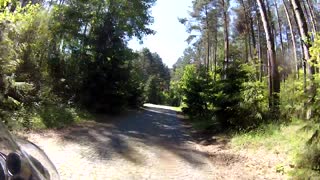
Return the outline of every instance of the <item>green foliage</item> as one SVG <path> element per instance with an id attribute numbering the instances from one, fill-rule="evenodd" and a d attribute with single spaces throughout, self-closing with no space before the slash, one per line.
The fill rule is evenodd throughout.
<path id="1" fill-rule="evenodd" d="M 41 1 L 33 1 L 29 3 L 10 0 L 0 1 L 0 119 L 12 127 L 21 125 L 29 129 L 43 121 L 43 126 L 50 127 L 60 127 L 74 122 L 76 118 L 69 109 L 74 106 L 80 106 L 96 112 L 111 113 L 117 113 L 127 106 L 140 106 L 143 102 L 144 85 L 146 81 L 139 76 L 140 69 L 136 67 L 134 62 L 138 55 L 126 46 L 130 38 L 135 36 L 140 39 L 145 35 L 155 33 L 147 26 L 153 22 L 149 10 L 155 2 L 154 0 L 133 1 L 127 2 L 121 0 L 111 1 L 101 1 L 95 0 L 88 2 L 80 0 L 70 1 L 50 1 L 49 5 Z M 159 73 L 161 77 L 166 76 L 168 83 L 170 80 L 169 71 L 160 73 L 160 69 L 154 69 L 155 73 Z M 157 63 L 163 65 L 158 55 Z"/>
<path id="2" fill-rule="evenodd" d="M 297 166 L 299 169 L 303 169 L 310 172 L 315 171 L 311 174 L 315 174 L 317 173 L 319 177 L 320 175 L 320 148 L 319 144 L 314 144 L 316 145 L 306 146 L 305 145 L 305 149 L 302 152 L 297 154 Z M 304 175 L 306 175 L 305 173 Z M 308 176 L 310 176 L 309 174 Z M 310 171 L 311 170 L 313 171 Z M 311 176 L 312 178 L 312 175 Z"/>
<path id="3" fill-rule="evenodd" d="M 307 106 L 307 110 L 310 108 L 312 112 L 312 119 L 309 120 L 302 129 L 302 130 L 311 134 L 305 142 L 303 151 L 297 153 L 296 155 L 297 171 L 292 174 L 301 179 L 307 177 L 312 179 L 313 177 L 320 178 L 320 123 L 319 119 L 320 115 L 320 105 L 319 107 L 320 99 L 320 91 L 318 85 L 320 81 L 320 76 L 318 72 L 313 76 L 313 80 L 314 86 L 312 87 L 308 87 L 309 91 L 305 92 L 304 98 L 300 98 L 300 103 L 305 102 L 304 107 L 305 109 Z M 319 35 L 316 35 L 312 47 L 310 48 L 310 52 L 311 58 L 309 63 L 313 64 L 317 68 L 319 68 L 320 43 Z M 310 97 L 312 97 L 312 103 L 310 103 Z M 314 91 L 310 90 L 310 88 L 314 88 Z"/>
<path id="4" fill-rule="evenodd" d="M 313 60 L 317 63 L 314 65 L 318 65 L 318 62 L 320 62 L 319 56 L 320 54 L 320 34 L 318 33 L 315 37 L 315 39 L 313 41 L 312 47 L 310 47 L 310 54 L 312 58 L 310 61 Z"/>
<path id="5" fill-rule="evenodd" d="M 184 52 L 183 56 L 179 58 L 175 64 L 173 66 L 172 81 L 176 82 L 180 80 L 182 77 L 184 73 L 186 66 L 190 64 L 195 55 L 195 50 L 190 47 L 184 51 Z"/>
<path id="6" fill-rule="evenodd" d="M 126 45 L 128 37 L 136 36 L 140 38 L 145 34 L 149 34 L 153 32 L 145 26 L 153 21 L 149 14 L 148 10 L 155 1 L 150 0 L 143 1 L 134 1 L 127 3 L 120 1 L 90 1 L 90 3 L 79 1 L 72 3 L 67 3 L 61 6 L 55 6 L 54 19 L 52 30 L 59 40 L 56 45 L 63 51 L 55 53 L 49 66 L 51 75 L 57 83 L 54 88 L 57 94 L 58 94 L 68 101 L 79 102 L 86 107 L 97 112 L 102 112 L 119 113 L 126 105 L 135 106 L 141 103 L 141 99 L 143 87 L 141 87 L 141 80 L 137 73 L 133 62 L 136 56 Z M 67 21 L 61 21 L 60 18 L 67 18 Z M 105 11 L 102 9 L 108 9 L 109 11 Z M 132 7 L 136 7 L 133 11 Z M 115 7 L 122 7 L 120 9 Z M 128 22 L 132 22 L 125 25 Z"/>
<path id="7" fill-rule="evenodd" d="M 301 78 L 297 80 L 294 75 L 292 75 L 287 78 L 287 80 L 281 83 L 280 102 L 281 102 L 280 106 L 280 110 L 282 115 L 282 118 L 287 121 L 290 121 L 292 117 L 293 118 L 295 117 L 300 118 L 304 118 L 305 114 L 305 108 L 306 96 L 304 91 L 304 87 L 303 78 Z M 300 73 L 300 77 L 304 76 L 303 75 L 301 71 Z"/>
<path id="8" fill-rule="evenodd" d="M 275 124 L 262 125 L 261 127 L 252 131 L 235 136 L 233 140 L 233 145 L 240 147 L 267 148 L 269 150 L 282 154 L 286 154 L 289 158 L 291 167 L 276 167 L 277 170 L 287 173 L 298 179 L 318 179 L 320 176 L 320 146 L 320 142 L 319 107 L 320 92 L 318 86 L 320 80 L 318 72 L 314 75 L 313 79 L 306 77 L 306 84 L 304 81 L 304 75 L 301 70 L 299 73 L 299 79 L 296 78 L 296 74 L 291 74 L 281 83 L 280 102 L 281 119 Z M 313 45 L 310 49 L 311 59 L 318 63 L 320 52 L 320 42 L 318 37 L 316 37 Z M 306 114 L 312 111 L 313 118 L 306 121 Z M 314 95 L 311 88 L 315 88 L 315 93 Z M 315 86 L 311 87 L 311 83 L 315 83 Z M 305 119 L 303 120 L 295 120 L 297 119 Z M 318 64 L 313 64 L 317 66 L 318 68 Z"/>
<path id="9" fill-rule="evenodd" d="M 171 81 L 170 86 L 170 87 L 169 91 L 164 93 L 165 99 L 165 104 L 172 106 L 178 107 L 181 106 L 182 98 L 181 91 L 179 87 L 179 84 L 177 82 Z"/>
<path id="10" fill-rule="evenodd" d="M 53 105 L 49 105 L 42 108 L 41 109 L 39 113 L 40 117 L 41 117 L 42 121 L 47 128 L 61 128 L 68 125 L 72 124 L 75 120 L 74 121 L 74 117 L 70 111 L 65 107 L 58 107 Z"/>
<path id="11" fill-rule="evenodd" d="M 312 135 L 315 128 L 309 129 L 307 132 L 304 128 L 307 123 L 301 120 L 294 119 L 291 123 L 285 124 L 274 123 L 268 124 L 264 124 L 258 128 L 252 131 L 244 133 L 235 134 L 231 142 L 232 146 L 238 149 L 242 149 L 267 150 L 274 153 L 287 156 L 286 163 L 277 166 L 273 168 L 281 170 L 281 172 L 286 173 L 292 175 L 294 179 L 300 179 L 311 178 L 311 179 L 320 177 L 320 173 L 317 169 L 319 163 L 318 159 L 319 155 L 319 147 L 306 145 L 306 143 Z"/>
<path id="12" fill-rule="evenodd" d="M 320 124 L 320 119 L 319 121 L 320 113 L 320 104 L 319 106 L 320 100 L 320 91 L 319 87 L 320 79 L 320 74 L 318 73 L 317 72 L 314 76 L 315 92 L 314 101 L 311 106 L 314 114 L 313 120 Z M 316 67 L 314 68 L 319 68 L 320 66 L 319 64 L 320 60 L 319 58 L 320 54 L 320 36 L 318 33 L 314 40 L 313 45 L 310 49 L 311 61 L 313 60 L 313 65 Z M 311 96 L 313 95 L 308 95 Z M 320 129 L 319 130 L 320 132 Z"/>
<path id="13" fill-rule="evenodd" d="M 168 91 L 170 84 L 170 71 L 168 67 L 163 63 L 161 57 L 156 53 L 151 53 L 149 49 L 145 48 L 138 53 L 138 55 L 133 63 L 133 67 L 136 71 L 136 76 L 140 81 L 141 84 L 139 85 L 140 89 L 144 89 L 142 93 L 143 97 L 142 101 L 150 103 L 159 104 L 169 104 L 167 103 L 169 100 Z"/>
<path id="14" fill-rule="evenodd" d="M 204 118 L 204 116 L 207 116 L 209 111 L 207 102 L 209 101 L 208 90 L 210 90 L 210 85 L 213 85 L 206 79 L 207 73 L 206 75 L 205 69 L 200 69 L 198 74 L 196 67 L 197 66 L 191 65 L 187 65 L 185 68 L 184 73 L 181 79 L 180 86 L 182 90 L 182 93 L 185 98 L 183 100 L 187 107 L 185 109 L 184 107 L 184 112 L 191 116 Z"/>
<path id="15" fill-rule="evenodd" d="M 223 129 L 227 129 L 229 128 L 239 130 L 246 130 L 255 128 L 263 122 L 263 118 L 268 109 L 267 108 L 267 98 L 265 90 L 265 84 L 262 82 L 256 80 L 255 75 L 256 75 L 254 66 L 243 64 L 242 66 L 236 63 L 228 69 L 227 74 L 228 74 L 227 78 L 220 81 L 221 84 L 218 92 L 222 95 L 214 97 L 214 101 L 213 101 L 217 108 L 216 113 L 217 118 L 222 126 Z M 240 117 L 246 117 L 244 118 L 238 118 Z"/>
<path id="16" fill-rule="evenodd" d="M 147 82 L 145 87 L 146 101 L 147 102 L 155 104 L 161 104 L 161 90 L 159 84 L 159 78 L 158 78 L 154 76 L 150 76 Z"/>
<path id="17" fill-rule="evenodd" d="M 216 131 L 220 131 L 228 129 L 245 130 L 254 128 L 263 122 L 263 118 L 267 110 L 267 99 L 264 82 L 256 81 L 255 76 L 255 68 L 249 65 L 241 65 L 236 62 L 227 70 L 228 77 L 224 79 L 220 79 L 215 81 L 212 74 L 208 74 L 204 68 L 196 69 L 196 66 L 192 65 L 186 66 L 184 73 L 180 82 L 180 86 L 184 98 L 183 100 L 187 107 L 183 109 L 192 119 L 204 122 L 199 122 L 200 127 L 212 128 Z M 238 118 L 240 117 L 247 117 L 245 118 Z"/>

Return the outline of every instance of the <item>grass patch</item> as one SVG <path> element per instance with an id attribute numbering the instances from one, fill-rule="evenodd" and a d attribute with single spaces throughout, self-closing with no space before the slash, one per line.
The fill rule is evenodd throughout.
<path id="1" fill-rule="evenodd" d="M 49 105 L 41 106 L 34 108 L 27 108 L 23 107 L 13 112 L 8 113 L 4 119 L 4 120 L 0 118 L 9 130 L 13 131 L 34 130 L 52 128 L 62 128 L 70 125 L 76 123 L 78 123 L 89 120 L 94 119 L 92 115 L 88 112 L 79 108 L 72 107 L 64 105 L 51 104 Z"/>
<path id="2" fill-rule="evenodd" d="M 62 128 L 70 125 L 75 123 L 79 123 L 89 119 L 93 116 L 89 113 L 76 108 L 74 108 L 63 106 L 50 105 L 45 107 L 41 109 L 37 115 L 37 117 L 39 117 L 41 121 L 37 121 L 39 124 L 35 126 L 41 127 L 50 128 Z M 40 125 L 42 121 L 43 125 Z"/>
<path id="3" fill-rule="evenodd" d="M 24 110 L 18 113 L 22 114 L 16 122 L 17 122 L 13 129 L 17 130 L 22 129 L 32 129 L 36 130 L 39 129 L 58 128 L 62 128 L 74 124 L 82 122 L 93 119 L 93 115 L 86 111 L 81 109 L 72 107 L 55 105 L 48 105 L 50 106 L 41 107 L 37 109 L 31 110 L 27 113 Z"/>
<path id="4" fill-rule="evenodd" d="M 310 148 L 306 143 L 310 138 L 314 132 L 315 129 L 303 130 L 307 123 L 303 121 L 299 120 L 295 120 L 287 125 L 272 124 L 264 125 L 257 129 L 248 133 L 242 133 L 234 135 L 231 141 L 232 146 L 239 149 L 246 148 L 252 149 L 254 150 L 262 148 L 274 153 L 285 155 L 289 164 L 295 168 L 287 169 L 282 170 L 295 178 L 301 179 L 310 178 L 320 178 L 320 172 L 312 169 L 312 165 L 311 159 L 317 157 L 317 151 L 314 147 Z M 274 167 L 278 170 L 280 168 Z"/>

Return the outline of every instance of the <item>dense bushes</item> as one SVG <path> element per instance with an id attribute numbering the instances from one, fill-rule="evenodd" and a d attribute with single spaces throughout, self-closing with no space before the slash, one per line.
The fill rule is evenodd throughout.
<path id="1" fill-rule="evenodd" d="M 87 2 L 78 0 L 72 1 L 31 1 L 22 5 L 17 0 L 6 0 L 0 4 L 0 119 L 9 126 L 22 126 L 30 128 L 40 119 L 48 127 L 59 127 L 73 122 L 75 115 L 68 110 L 80 107 L 94 112 L 111 113 L 117 113 L 129 106 L 138 106 L 142 104 L 145 80 L 139 77 L 140 70 L 136 65 L 138 54 L 129 49 L 127 45 L 128 40 L 134 36 L 140 39 L 145 35 L 154 33 L 146 26 L 153 22 L 148 10 L 154 4 L 154 0 L 135 1 L 129 3 L 122 1 L 93 1 Z M 159 73 L 165 77 L 169 74 L 165 72 L 155 72 L 160 70 L 154 68 L 154 74 Z M 161 61 L 156 61 L 160 64 L 164 67 Z"/>
<path id="2" fill-rule="evenodd" d="M 267 110 L 267 104 L 264 83 L 256 80 L 254 67 L 247 65 L 241 65 L 236 62 L 226 70 L 228 76 L 225 78 L 220 78 L 214 82 L 213 74 L 208 74 L 204 68 L 197 68 L 193 65 L 186 66 L 184 73 L 180 82 L 180 86 L 184 97 L 183 101 L 187 107 L 184 108 L 184 112 L 188 114 L 193 119 L 200 121 L 207 121 L 208 128 L 212 128 L 216 130 L 239 129 L 251 129 L 257 126 L 264 121 L 262 120 Z"/>
<path id="3" fill-rule="evenodd" d="M 300 72 L 300 79 L 296 79 L 296 75 L 293 74 L 281 82 L 280 105 L 281 116 L 275 119 L 268 106 L 268 94 L 265 80 L 258 81 L 255 66 L 248 64 L 241 64 L 237 62 L 233 62 L 226 71 L 227 77 L 223 79 L 224 75 L 220 70 L 215 82 L 213 74 L 206 73 L 206 69 L 195 65 L 186 65 L 184 73 L 179 83 L 179 88 L 183 97 L 184 111 L 190 118 L 195 127 L 212 133 L 229 130 L 240 134 L 241 139 L 249 142 L 242 142 L 245 144 L 251 144 L 254 139 L 242 139 L 253 135 L 254 138 L 260 138 L 259 143 L 272 146 L 276 141 L 288 151 L 290 160 L 294 165 L 294 171 L 293 173 L 295 177 L 318 177 L 320 172 L 319 170 L 320 160 L 320 146 L 319 106 L 319 90 L 317 92 L 313 103 L 309 103 L 308 89 L 304 89 L 304 81 L 302 72 Z M 307 120 L 303 120 L 310 108 L 313 112 L 313 118 Z M 316 74 L 314 82 L 319 83 L 319 79 Z M 310 83 L 310 79 L 307 79 L 307 88 Z M 265 140 L 269 141 L 265 144 L 261 143 Z M 296 122 L 299 122 L 297 126 Z"/>
<path id="4" fill-rule="evenodd" d="M 207 102 L 209 101 L 210 95 L 208 94 L 208 90 L 210 90 L 211 83 L 209 78 L 209 76 L 207 81 L 206 76 L 208 76 L 203 69 L 200 69 L 198 74 L 196 67 L 193 65 L 188 65 L 185 69 L 184 73 L 181 79 L 181 83 L 180 85 L 184 97 L 183 100 L 187 107 L 184 108 L 183 111 L 191 116 L 198 116 L 202 117 L 207 115 L 208 111 L 208 106 Z"/>

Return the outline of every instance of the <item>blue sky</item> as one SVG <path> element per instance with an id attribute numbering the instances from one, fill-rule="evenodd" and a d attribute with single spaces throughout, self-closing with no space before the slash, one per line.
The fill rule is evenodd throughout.
<path id="1" fill-rule="evenodd" d="M 149 48 L 153 52 L 157 52 L 163 60 L 164 63 L 171 67 L 183 53 L 184 49 L 189 45 L 185 41 L 189 35 L 186 31 L 185 26 L 178 22 L 178 17 L 183 18 L 188 16 L 188 11 L 192 4 L 192 0 L 158 0 L 155 5 L 152 9 L 152 15 L 155 21 L 151 28 L 157 32 L 155 35 L 149 35 L 143 39 L 143 43 L 141 46 L 135 38 L 129 42 L 129 47 L 135 50 L 140 50 L 144 47 Z"/>

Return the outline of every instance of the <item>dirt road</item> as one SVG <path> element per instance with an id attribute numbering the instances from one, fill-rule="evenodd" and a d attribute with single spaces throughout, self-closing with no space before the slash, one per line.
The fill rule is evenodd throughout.
<path id="1" fill-rule="evenodd" d="M 62 179 L 130 179 L 199 179 L 203 180 L 208 179 L 214 179 L 213 167 L 208 159 L 208 154 L 203 151 L 197 146 L 186 132 L 174 111 L 162 109 L 152 106 L 137 112 L 133 112 L 126 116 L 117 118 L 103 117 L 99 117 L 100 123 L 94 122 L 89 122 L 60 131 L 52 131 L 41 133 L 33 133 L 29 135 L 29 139 L 39 145 L 48 155 L 56 166 Z"/>

